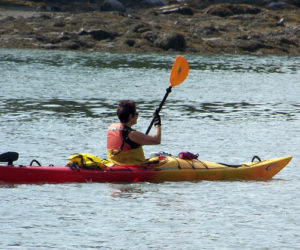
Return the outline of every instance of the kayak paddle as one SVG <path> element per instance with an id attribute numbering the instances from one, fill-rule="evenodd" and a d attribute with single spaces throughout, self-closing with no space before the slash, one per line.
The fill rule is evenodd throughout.
<path id="1" fill-rule="evenodd" d="M 166 90 L 166 91 L 165 95 L 156 111 L 158 113 L 161 111 L 162 107 L 166 100 L 168 96 L 171 91 L 172 87 L 179 85 L 185 80 L 188 74 L 189 70 L 189 65 L 187 61 L 184 57 L 179 55 L 174 62 L 174 63 L 171 70 L 170 77 L 170 85 Z M 154 122 L 154 118 L 153 118 L 146 132 L 147 135 L 150 131 L 152 127 Z"/>

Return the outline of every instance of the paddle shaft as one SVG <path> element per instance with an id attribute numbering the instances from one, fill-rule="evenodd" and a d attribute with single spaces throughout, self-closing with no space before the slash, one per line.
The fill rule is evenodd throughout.
<path id="1" fill-rule="evenodd" d="M 162 107 L 164 104 L 168 96 L 172 89 L 172 86 L 169 86 L 166 90 L 166 91 L 165 95 L 160 104 L 157 110 L 156 111 L 158 115 L 160 111 L 161 111 Z M 149 133 L 153 125 L 155 117 L 154 116 L 146 132 L 146 134 L 150 134 Z"/>

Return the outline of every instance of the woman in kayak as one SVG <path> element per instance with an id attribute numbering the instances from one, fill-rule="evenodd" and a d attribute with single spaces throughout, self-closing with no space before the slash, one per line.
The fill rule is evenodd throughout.
<path id="1" fill-rule="evenodd" d="M 127 164 L 136 165 L 145 163 L 146 161 L 142 145 L 156 145 L 161 143 L 161 122 L 159 114 L 156 111 L 154 114 L 154 120 L 155 132 L 154 137 L 135 130 L 130 128 L 137 123 L 138 115 L 135 102 L 130 100 L 124 100 L 119 103 L 117 110 L 117 115 L 121 123 L 115 123 L 109 126 L 107 134 L 107 143 L 108 159 L 112 162 L 117 165 L 125 165 Z"/>

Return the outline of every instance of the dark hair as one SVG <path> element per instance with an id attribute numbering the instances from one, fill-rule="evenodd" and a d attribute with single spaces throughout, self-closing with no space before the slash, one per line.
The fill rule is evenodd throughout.
<path id="1" fill-rule="evenodd" d="M 136 114 L 136 105 L 134 101 L 130 100 L 121 100 L 119 104 L 117 110 L 117 115 L 119 119 L 122 123 L 124 123 L 128 122 L 130 113 L 131 114 L 134 115 Z"/>

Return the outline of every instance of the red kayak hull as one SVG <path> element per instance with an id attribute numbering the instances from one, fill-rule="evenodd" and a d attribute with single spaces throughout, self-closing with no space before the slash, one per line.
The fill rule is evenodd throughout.
<path id="1" fill-rule="evenodd" d="M 127 182 L 150 181 L 153 179 L 155 171 L 154 169 L 134 168 L 128 168 L 124 167 L 120 168 L 116 167 L 115 169 L 109 168 L 104 170 L 100 169 L 98 170 L 76 169 L 73 170 L 68 167 L 63 166 L 59 167 L 37 166 L 26 166 L 22 167 L 8 166 L 2 167 L 0 169 L 0 181 L 6 183 L 26 183 L 30 184 L 35 183 L 74 183 L 97 182 Z"/>
<path id="2" fill-rule="evenodd" d="M 166 162 L 158 166 L 135 166 L 131 165 L 108 167 L 99 170 L 77 169 L 71 169 L 70 167 L 62 166 L 0 166 L 0 183 L 6 183 L 19 184 L 24 183 L 28 184 L 51 183 L 75 183 L 98 182 L 126 183 L 141 182 L 152 182 L 177 181 L 217 180 L 263 180 L 270 179 L 285 167 L 291 161 L 292 156 L 284 157 L 256 162 L 244 163 L 237 167 L 213 162 L 193 160 L 184 160 L 170 157 Z"/>

